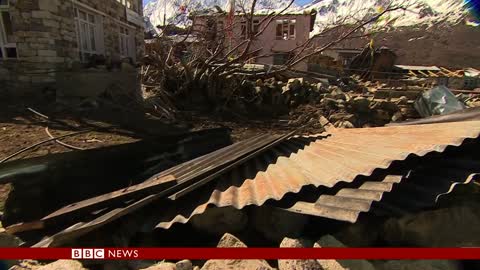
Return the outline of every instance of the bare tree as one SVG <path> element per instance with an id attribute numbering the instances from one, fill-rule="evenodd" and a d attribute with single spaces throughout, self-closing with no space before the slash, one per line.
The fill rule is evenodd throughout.
<path id="1" fill-rule="evenodd" d="M 375 31 L 380 31 L 391 23 L 391 19 L 385 17 L 394 12 L 408 12 L 409 1 L 384 1 L 383 7 L 373 8 L 360 7 L 343 16 L 333 16 L 332 20 L 316 23 L 313 33 L 287 52 L 290 57 L 284 64 L 273 66 L 265 70 L 252 72 L 245 69 L 245 63 L 253 63 L 262 58 L 270 57 L 275 53 L 264 50 L 266 45 L 260 43 L 261 38 L 276 20 L 292 13 L 293 0 L 282 8 L 274 10 L 257 10 L 257 0 L 240 1 L 236 4 L 234 13 L 230 10 L 223 11 L 218 6 L 216 11 L 204 14 L 197 10 L 190 10 L 189 19 L 191 23 L 186 28 L 182 35 L 170 35 L 166 33 L 157 39 L 157 45 L 151 45 L 150 58 L 144 70 L 144 83 L 149 87 L 165 91 L 173 97 L 177 96 L 196 98 L 200 95 L 213 106 L 218 105 L 218 100 L 222 103 L 245 84 L 246 79 L 250 78 L 271 76 L 292 69 L 297 65 L 348 39 L 362 37 L 370 34 Z M 321 42 L 325 37 L 329 37 L 326 42 Z"/>

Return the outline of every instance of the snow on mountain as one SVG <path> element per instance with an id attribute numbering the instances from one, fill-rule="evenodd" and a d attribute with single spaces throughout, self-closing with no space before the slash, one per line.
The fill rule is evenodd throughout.
<path id="1" fill-rule="evenodd" d="M 166 24 L 186 25 L 189 23 L 188 16 L 191 12 L 217 8 L 217 7 L 225 11 L 229 10 L 230 2 L 229 0 L 153 0 L 144 6 L 144 15 L 151 25 L 160 26 Z M 290 0 L 258 0 L 255 9 L 259 11 L 262 10 L 276 10 L 285 8 L 290 2 Z M 241 10 L 238 6 L 251 7 L 252 0 L 236 0 L 235 3 L 237 7 L 236 10 Z M 294 4 L 289 8 L 294 9 L 299 9 L 298 5 Z"/>
<path id="2" fill-rule="evenodd" d="M 314 32 L 318 32 L 328 26 L 337 24 L 342 22 L 353 23 L 355 19 L 360 19 L 366 16 L 369 17 L 382 11 L 389 4 L 406 6 L 405 10 L 401 9 L 390 12 L 384 15 L 381 19 L 371 26 L 374 29 L 393 29 L 406 26 L 432 26 L 441 23 L 446 23 L 452 25 L 457 24 L 463 20 L 468 12 L 463 0 L 363 0 L 315 0 L 302 8 L 311 9 L 313 8 L 317 10 L 316 27 Z"/>
<path id="3" fill-rule="evenodd" d="M 318 11 L 316 22 L 315 33 L 326 27 L 346 21 L 354 22 L 352 20 L 379 13 L 388 3 L 401 4 L 408 8 L 405 10 L 396 10 L 385 15 L 376 23 L 370 26 L 374 28 L 383 28 L 392 29 L 404 26 L 431 26 L 442 22 L 453 25 L 457 24 L 463 20 L 467 12 L 464 1 L 460 0 L 315 0 L 301 7 L 294 3 L 289 10 L 314 9 Z M 187 17 L 193 11 L 217 8 L 224 10 L 229 10 L 229 0 L 151 0 L 144 8 L 144 16 L 149 27 L 167 24 L 188 25 L 189 21 Z M 291 0 L 258 0 L 256 8 L 257 11 L 264 10 L 279 10 L 287 6 Z M 238 6 L 250 7 L 252 0 L 235 0 L 236 10 L 240 10 Z"/>

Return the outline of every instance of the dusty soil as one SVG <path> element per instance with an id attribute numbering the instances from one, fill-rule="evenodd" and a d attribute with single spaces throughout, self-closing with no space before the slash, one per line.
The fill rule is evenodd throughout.
<path id="1" fill-rule="evenodd" d="M 137 140 L 133 133 L 113 127 L 111 124 L 83 119 L 80 121 L 68 115 L 57 115 L 54 122 L 40 117 L 20 106 L 2 106 L 0 114 L 0 161 L 20 150 L 50 138 L 46 132 L 47 126 L 49 131 L 54 137 L 75 132 L 95 126 L 100 126 L 106 129 L 105 131 L 94 131 L 63 139 L 61 141 L 76 147 L 87 149 L 130 142 Z M 72 150 L 54 142 L 50 142 L 27 151 L 12 158 L 11 160 L 41 156 L 53 153 L 60 153 Z M 8 195 L 10 189 L 9 185 L 0 185 L 0 211 L 3 211 L 4 203 Z"/>
<path id="2" fill-rule="evenodd" d="M 219 127 L 227 127 L 232 130 L 231 135 L 233 141 L 235 142 L 247 139 L 259 134 L 277 134 L 286 133 L 297 130 L 299 134 L 305 133 L 312 134 L 319 133 L 323 131 L 319 121 L 322 111 L 321 109 L 310 105 L 302 105 L 295 109 L 288 115 L 279 118 L 259 119 L 248 119 L 240 117 L 226 118 L 220 115 L 209 115 L 192 113 L 182 119 L 182 123 L 188 125 L 192 130 L 196 130 Z"/>

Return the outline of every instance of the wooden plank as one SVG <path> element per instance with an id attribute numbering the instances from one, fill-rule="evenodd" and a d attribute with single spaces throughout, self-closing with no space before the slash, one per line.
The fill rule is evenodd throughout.
<path id="1" fill-rule="evenodd" d="M 432 77 L 439 77 L 439 76 L 431 71 L 428 71 L 428 74 Z"/>
<path id="2" fill-rule="evenodd" d="M 66 206 L 50 214 L 42 219 L 43 221 L 55 218 L 67 214 L 72 214 L 81 210 L 84 212 L 86 211 L 90 211 L 94 208 L 97 209 L 111 204 L 117 201 L 125 200 L 134 198 L 145 194 L 148 192 L 158 192 L 174 185 L 177 183 L 176 178 L 172 175 L 168 175 L 163 177 L 158 178 L 125 188 L 78 202 Z"/>
<path id="3" fill-rule="evenodd" d="M 416 71 L 425 77 L 430 77 L 429 74 L 426 73 L 420 70 Z"/>

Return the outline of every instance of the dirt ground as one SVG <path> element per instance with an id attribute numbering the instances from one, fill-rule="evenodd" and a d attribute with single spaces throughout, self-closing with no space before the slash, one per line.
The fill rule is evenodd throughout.
<path id="1" fill-rule="evenodd" d="M 2 106 L 0 113 L 0 161 L 20 150 L 42 141 L 50 139 L 46 130 L 47 126 L 51 135 L 55 137 L 83 130 L 92 127 L 85 124 L 105 127 L 108 131 L 94 131 L 60 140 L 75 147 L 87 149 L 130 142 L 134 141 L 138 139 L 133 134 L 129 135 L 128 131 L 117 129 L 106 123 L 85 120 L 80 121 L 66 115 L 62 115 L 54 119 L 66 124 L 65 125 L 42 118 L 22 107 Z M 49 142 L 18 155 L 10 159 L 11 160 L 41 156 L 53 153 L 60 153 L 72 150 L 54 142 Z M 1 212 L 10 189 L 9 185 L 0 185 L 0 210 Z"/>

